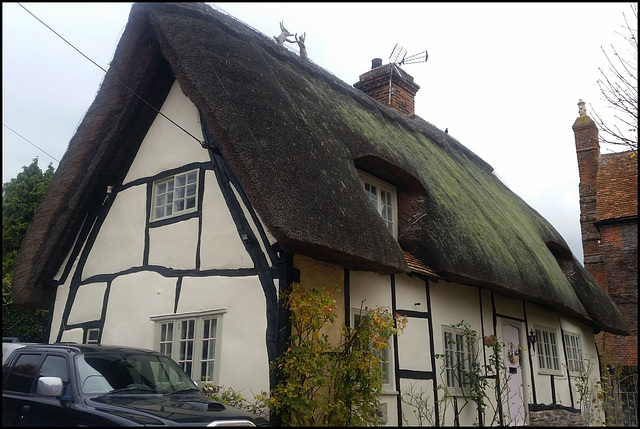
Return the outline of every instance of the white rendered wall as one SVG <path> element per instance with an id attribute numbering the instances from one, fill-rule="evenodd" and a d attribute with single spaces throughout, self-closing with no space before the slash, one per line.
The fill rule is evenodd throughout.
<path id="1" fill-rule="evenodd" d="M 95 242 L 88 257 L 82 273 L 83 280 L 97 274 L 119 272 L 142 264 L 143 256 L 146 216 L 146 193 L 144 184 L 127 189 L 112 196 L 115 200 L 98 234 Z"/>
<path id="2" fill-rule="evenodd" d="M 162 266 L 174 269 L 179 269 L 192 270 L 196 268 L 196 260 L 199 229 L 199 218 L 192 218 L 184 221 L 177 222 L 159 227 L 149 229 L 149 264 Z"/>
<path id="3" fill-rule="evenodd" d="M 269 370 L 266 346 L 266 301 L 258 277 L 229 277 L 189 278 L 183 279 L 181 296 L 177 311 L 179 313 L 219 308 L 223 307 L 227 311 L 221 316 L 222 332 L 220 340 L 220 363 L 219 384 L 242 393 L 248 400 L 253 398 L 252 392 L 256 394 L 269 390 Z"/>
<path id="4" fill-rule="evenodd" d="M 429 333 L 429 318 L 408 317 L 405 329 L 398 337 L 398 361 L 400 369 L 404 369 L 426 371 L 432 371 L 431 358 L 430 343 L 432 339 Z M 425 281 L 416 277 L 402 276 L 399 275 L 395 277 L 396 281 L 396 306 L 398 310 L 406 310 L 422 312 L 428 312 Z"/>
<path id="5" fill-rule="evenodd" d="M 108 344 L 133 346 L 156 350 L 154 331 L 155 333 L 155 323 L 150 320 L 151 315 L 172 313 L 174 303 L 177 278 L 167 278 L 155 272 L 145 271 L 125 275 L 117 278 L 112 282 L 101 344 Z"/>
<path id="6" fill-rule="evenodd" d="M 213 171 L 206 171 L 205 180 L 204 199 L 202 209 L 206 217 L 203 222 L 202 227 L 201 260 L 201 269 L 253 268 L 254 264 L 239 237 L 238 231 L 229 211 Z"/>
<path id="7" fill-rule="evenodd" d="M 195 161 L 205 162 L 209 161 L 209 155 L 207 149 L 203 148 L 197 141 L 163 117 L 159 114 L 154 121 L 143 141 L 124 181 L 123 185 L 142 177 L 150 177 L 168 170 L 179 167 Z M 198 111 L 194 104 L 185 96 L 176 80 L 170 91 L 160 111 L 202 142 L 203 139 Z"/>
<path id="8" fill-rule="evenodd" d="M 171 274 L 171 270 L 196 271 L 196 255 L 200 241 L 200 270 L 231 270 L 253 268 L 254 264 L 241 241 L 235 224 L 228 210 L 213 171 L 203 169 L 205 176 L 201 212 L 202 221 L 197 217 L 147 229 L 148 204 L 146 183 L 122 189 L 110 196 L 114 199 L 89 253 L 82 274 L 84 280 L 100 275 L 94 282 L 79 286 L 67 323 L 80 324 L 101 320 L 103 302 L 107 304 L 101 343 L 156 349 L 156 323 L 150 319 L 154 316 L 225 308 L 221 318 L 222 333 L 220 338 L 219 377 L 218 383 L 242 392 L 246 398 L 269 388 L 269 372 L 266 345 L 266 329 L 267 325 L 265 295 L 258 277 L 219 274 L 207 277 L 190 276 L 183 273 Z M 152 124 L 127 174 L 124 185 L 136 180 L 147 181 L 167 170 L 194 163 L 210 161 L 208 152 L 195 141 L 159 115 Z M 160 110 L 197 137 L 202 138 L 197 109 L 182 92 L 176 82 Z M 56 304 L 53 312 L 51 340 L 56 340 L 64 309 L 70 296 L 70 282 L 78 263 L 76 259 L 71 273 L 57 291 Z M 62 340 L 82 343 L 84 330 L 80 327 L 74 327 L 62 332 Z M 148 268 L 144 268 L 145 235 L 148 231 Z M 178 275 L 183 276 L 179 298 L 176 302 Z M 248 217 L 249 211 L 241 201 L 242 212 Z M 257 225 L 249 219 L 251 226 L 257 234 Z M 111 282 L 105 280 L 105 276 L 113 277 Z"/>

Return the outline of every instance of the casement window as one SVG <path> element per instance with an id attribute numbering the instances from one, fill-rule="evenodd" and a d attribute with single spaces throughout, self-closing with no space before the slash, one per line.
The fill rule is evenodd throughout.
<path id="1" fill-rule="evenodd" d="M 89 344 L 98 344 L 99 340 L 100 332 L 100 328 L 91 328 L 87 330 L 86 343 Z"/>
<path id="2" fill-rule="evenodd" d="M 561 375 L 561 371 L 558 354 L 558 346 L 556 330 L 549 328 L 537 326 L 535 330 L 537 341 L 535 347 L 535 351 L 538 356 L 538 364 L 540 373 L 554 374 Z"/>
<path id="3" fill-rule="evenodd" d="M 380 363 L 384 378 L 382 387 L 383 391 L 390 392 L 394 390 L 393 375 L 393 366 L 391 363 L 391 356 L 393 356 L 392 349 L 392 342 L 389 342 L 388 347 L 380 353 Z M 358 327 L 362 319 L 366 312 L 358 308 L 352 308 L 351 313 L 351 325 L 354 329 Z"/>
<path id="4" fill-rule="evenodd" d="M 160 220 L 177 216 L 193 212 L 197 210 L 198 191 L 198 182 L 199 170 L 194 170 L 174 175 L 154 182 L 153 186 L 152 221 Z"/>
<path id="5" fill-rule="evenodd" d="M 472 367 L 476 352 L 475 336 L 470 334 L 460 332 L 459 330 L 451 326 L 443 326 L 443 340 L 445 371 L 445 381 L 450 394 L 458 395 L 462 393 L 462 389 L 467 388 L 469 382 L 467 379 Z"/>
<path id="6" fill-rule="evenodd" d="M 391 185 L 363 172 L 359 172 L 359 176 L 363 186 L 365 193 L 371 202 L 373 206 L 378 212 L 385 223 L 390 233 L 397 238 L 397 192 L 395 186 Z"/>
<path id="7" fill-rule="evenodd" d="M 567 364 L 570 374 L 579 374 L 583 373 L 583 356 L 582 352 L 581 339 L 580 335 L 570 332 L 565 332 L 564 335 L 565 350 L 566 354 Z"/>
<path id="8" fill-rule="evenodd" d="M 151 318 L 157 324 L 157 350 L 176 361 L 185 372 L 200 385 L 204 383 L 217 384 L 219 371 L 218 362 L 219 358 L 222 311 L 215 311 L 159 316 L 155 316 Z"/>

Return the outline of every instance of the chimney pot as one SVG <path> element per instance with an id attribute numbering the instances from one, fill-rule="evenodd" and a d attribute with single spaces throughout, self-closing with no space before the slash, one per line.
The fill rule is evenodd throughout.
<path id="1" fill-rule="evenodd" d="M 371 69 L 375 69 L 376 68 L 382 66 L 382 59 L 380 58 L 374 58 L 372 61 L 372 65 Z"/>
<path id="2" fill-rule="evenodd" d="M 586 110 L 585 103 L 581 98 L 578 103 L 579 109 L 579 116 L 585 116 L 587 115 Z"/>

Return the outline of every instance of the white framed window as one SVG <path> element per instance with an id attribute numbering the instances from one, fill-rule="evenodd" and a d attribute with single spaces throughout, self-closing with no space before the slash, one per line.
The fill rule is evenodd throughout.
<path id="1" fill-rule="evenodd" d="M 461 395 L 464 389 L 468 389 L 468 375 L 472 369 L 473 364 L 476 352 L 476 341 L 475 332 L 469 333 L 461 331 L 452 326 L 446 325 L 442 327 L 443 333 L 443 341 L 445 372 L 445 382 L 450 394 L 455 395 Z"/>
<path id="2" fill-rule="evenodd" d="M 393 366 L 391 362 L 391 357 L 393 356 L 392 349 L 392 342 L 390 341 L 387 348 L 380 352 L 381 368 L 384 374 L 383 384 L 382 387 L 383 391 L 388 392 L 394 391 L 394 377 Z M 358 327 L 362 319 L 367 313 L 366 311 L 358 308 L 351 308 L 351 325 L 354 329 Z"/>
<path id="3" fill-rule="evenodd" d="M 196 211 L 198 207 L 198 182 L 199 170 L 195 169 L 187 172 L 174 175 L 154 182 L 153 189 L 151 220 L 154 221 L 169 218 Z"/>
<path id="4" fill-rule="evenodd" d="M 156 338 L 157 350 L 176 361 L 185 372 L 199 385 L 203 383 L 218 384 L 219 370 L 220 339 L 222 330 L 222 315 L 225 309 L 211 311 L 157 316 L 150 317 L 152 321 L 156 322 Z"/>
<path id="5" fill-rule="evenodd" d="M 544 373 L 558 375 L 562 374 L 559 362 L 558 351 L 557 332 L 555 329 L 538 326 L 534 326 L 536 337 L 535 351 L 538 356 L 539 373 Z"/>
<path id="6" fill-rule="evenodd" d="M 378 212 L 385 223 L 390 233 L 397 238 L 397 192 L 396 187 L 359 170 L 358 174 L 364 189 L 365 193 L 371 202 L 373 206 Z"/>
<path id="7" fill-rule="evenodd" d="M 581 338 L 579 334 L 569 332 L 565 332 L 564 335 L 565 349 L 568 369 L 570 374 L 578 374 L 583 373 L 583 358 L 581 342 Z"/>
<path id="8" fill-rule="evenodd" d="M 98 344 L 99 337 L 100 333 L 100 328 L 91 328 L 87 330 L 86 343 L 89 344 Z"/>

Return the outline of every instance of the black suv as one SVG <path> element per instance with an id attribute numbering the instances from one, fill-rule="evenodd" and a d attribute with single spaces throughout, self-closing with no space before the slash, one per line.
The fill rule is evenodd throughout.
<path id="1" fill-rule="evenodd" d="M 174 361 L 159 352 L 129 347 L 98 345 L 65 344 L 50 345 L 27 345 L 13 350 L 3 363 L 3 387 L 2 420 L 3 426 L 197 426 L 269 426 L 268 420 L 244 411 L 211 400 L 202 394 L 196 385 Z"/>

